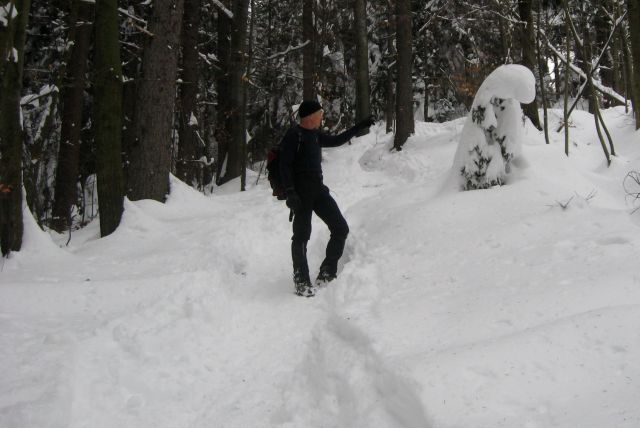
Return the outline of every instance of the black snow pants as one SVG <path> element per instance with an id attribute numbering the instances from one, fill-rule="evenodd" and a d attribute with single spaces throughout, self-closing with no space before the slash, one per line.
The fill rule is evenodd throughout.
<path id="1" fill-rule="evenodd" d="M 349 230 L 348 225 L 335 201 L 330 194 L 328 187 L 324 185 L 320 174 L 300 174 L 295 177 L 295 188 L 302 202 L 301 206 L 295 213 L 293 222 L 292 255 L 294 278 L 309 280 L 309 270 L 306 255 L 307 242 L 310 238 L 312 227 L 312 214 L 315 213 L 328 227 L 330 231 L 330 238 L 326 250 L 326 256 L 320 267 L 320 271 L 335 276 L 337 272 L 337 264 L 342 255 Z"/>

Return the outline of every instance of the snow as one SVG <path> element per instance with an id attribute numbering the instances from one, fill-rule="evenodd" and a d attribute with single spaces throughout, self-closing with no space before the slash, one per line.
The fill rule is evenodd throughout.
<path id="1" fill-rule="evenodd" d="M 188 125 L 192 127 L 194 126 L 198 126 L 198 122 L 196 117 L 195 116 L 193 112 L 192 113 L 191 111 L 189 120 Z"/>
<path id="2" fill-rule="evenodd" d="M 23 250 L 0 262 L 0 426 L 5 427 L 396 427 L 638 427 L 640 422 L 640 276 L 637 269 L 640 218 L 621 186 L 628 171 L 640 171 L 640 136 L 622 107 L 604 111 L 619 154 L 607 169 L 595 132 L 593 117 L 581 110 L 573 114 L 571 157 L 564 156 L 564 134 L 551 133 L 552 145 L 529 124 L 523 132 L 522 156 L 506 185 L 485 190 L 459 192 L 450 172 L 464 119 L 442 124 L 420 122 L 401 152 L 389 153 L 393 138 L 380 123 L 353 144 L 323 151 L 325 178 L 352 229 L 336 281 L 309 300 L 295 296 L 291 285 L 288 210 L 272 196 L 267 182 L 250 173 L 248 190 L 240 193 L 237 179 L 205 197 L 173 178 L 171 195 L 165 205 L 152 201 L 126 202 L 122 224 L 113 235 L 99 240 L 96 222 L 69 237 L 43 233 L 27 215 Z M 329 232 L 316 218 L 308 252 L 312 270 L 321 262 Z M 561 110 L 550 110 L 552 125 L 561 120 Z"/>
<path id="3" fill-rule="evenodd" d="M 218 0 L 213 0 L 213 4 L 217 6 L 224 14 L 228 16 L 229 19 L 233 19 L 234 16 L 232 12 L 222 3 Z"/>
<path id="4" fill-rule="evenodd" d="M 505 183 L 507 175 L 511 169 L 511 163 L 520 155 L 523 123 L 520 103 L 531 103 L 535 98 L 535 79 L 531 71 L 525 66 L 514 64 L 508 64 L 499 67 L 489 74 L 478 90 L 465 123 L 455 157 L 453 172 L 459 176 L 460 187 L 468 190 L 489 187 Z"/>
<path id="5" fill-rule="evenodd" d="M 17 9 L 15 8 L 14 4 L 10 2 L 5 5 L 0 6 L 0 24 L 5 27 L 8 26 L 8 22 L 13 19 L 18 15 Z"/>

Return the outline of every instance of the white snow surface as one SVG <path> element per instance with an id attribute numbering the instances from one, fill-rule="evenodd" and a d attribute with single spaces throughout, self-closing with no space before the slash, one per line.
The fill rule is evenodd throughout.
<path id="1" fill-rule="evenodd" d="M 350 145 L 324 151 L 325 180 L 352 228 L 337 279 L 311 299 L 294 296 L 291 280 L 288 210 L 272 197 L 265 179 L 241 193 L 236 180 L 205 197 L 173 178 L 171 195 L 166 204 L 151 201 L 127 202 L 121 226 L 113 235 L 99 240 L 96 223 L 68 237 L 45 234 L 28 217 L 23 250 L 0 262 L 0 426 L 4 428 L 79 427 L 284 427 L 407 427 L 640 427 L 640 214 L 626 198 L 621 184 L 627 172 L 640 169 L 640 134 L 634 131 L 633 118 L 620 108 L 604 111 L 619 153 L 607 169 L 590 114 L 574 112 L 569 159 L 564 154 L 563 134 L 553 134 L 550 146 L 530 124 L 525 130 L 522 158 L 513 169 L 508 186 L 460 193 L 450 171 L 463 119 L 443 124 L 419 123 L 402 152 L 390 153 L 393 137 L 380 124 Z M 308 252 L 311 269 L 318 269 L 329 234 L 316 218 Z M 552 129 L 562 114 L 551 110 Z"/>
<path id="2" fill-rule="evenodd" d="M 530 70 L 525 66 L 517 64 L 506 64 L 498 67 L 492 72 L 487 77 L 480 86 L 474 99 L 473 106 L 486 103 L 493 97 L 505 99 L 514 99 L 522 103 L 527 104 L 533 101 L 536 95 L 535 89 L 536 81 L 534 76 Z"/>

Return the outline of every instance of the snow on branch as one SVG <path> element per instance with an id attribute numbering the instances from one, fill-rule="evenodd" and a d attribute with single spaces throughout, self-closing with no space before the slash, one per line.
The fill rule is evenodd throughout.
<path id="1" fill-rule="evenodd" d="M 582 78 L 586 80 L 587 76 L 585 72 L 574 64 L 570 63 L 564 55 L 547 39 L 547 45 L 550 50 L 553 51 L 564 64 L 569 66 L 572 71 L 577 74 Z M 624 105 L 626 104 L 627 100 L 610 87 L 605 86 L 598 82 L 594 80 L 593 84 L 596 90 L 614 99 Z"/>
<path id="2" fill-rule="evenodd" d="M 132 19 L 145 25 L 146 26 L 147 25 L 147 21 L 137 16 L 133 15 L 126 10 L 122 8 L 118 8 L 118 11 L 122 14 Z"/>
<path id="3" fill-rule="evenodd" d="M 289 46 L 286 50 L 278 53 L 276 53 L 266 58 L 268 60 L 274 59 L 279 56 L 283 56 L 291 52 L 302 48 L 309 44 L 311 42 L 308 40 L 303 43 L 297 46 L 293 47 Z"/>
<path id="4" fill-rule="evenodd" d="M 0 24 L 5 25 L 3 26 L 8 26 L 8 22 L 15 18 L 18 14 L 17 10 L 12 2 L 11 2 L 3 6 L 0 6 Z"/>
<path id="5" fill-rule="evenodd" d="M 213 3 L 221 9 L 228 17 L 228 18 L 233 19 L 234 16 L 233 12 L 232 12 L 228 9 L 218 0 L 213 0 Z"/>
<path id="6" fill-rule="evenodd" d="M 141 18 L 131 14 L 126 10 L 122 8 L 118 8 L 118 11 L 123 15 L 129 18 L 133 21 L 136 21 L 144 25 L 144 27 L 142 27 L 133 23 L 133 25 L 141 31 L 149 36 L 153 37 L 154 35 L 146 29 L 147 23 L 147 21 L 146 21 Z"/>
<path id="7" fill-rule="evenodd" d="M 444 10 L 448 7 L 451 0 L 447 0 L 438 10 L 432 13 L 430 17 L 424 25 L 418 30 L 418 34 L 420 34 L 429 27 L 430 24 L 435 17 Z M 434 3 L 438 0 L 431 0 L 425 7 L 426 10 L 428 10 L 435 6 Z"/>
<path id="8" fill-rule="evenodd" d="M 39 94 L 32 94 L 26 95 L 21 98 L 20 105 L 23 107 L 39 102 L 40 99 L 49 96 L 55 92 L 59 92 L 58 86 L 52 85 L 48 85 L 48 84 L 41 88 Z"/>

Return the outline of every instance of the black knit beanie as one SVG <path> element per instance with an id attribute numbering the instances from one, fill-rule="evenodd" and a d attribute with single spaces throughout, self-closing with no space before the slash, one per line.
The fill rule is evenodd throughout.
<path id="1" fill-rule="evenodd" d="M 321 105 L 318 101 L 312 100 L 304 100 L 300 105 L 298 111 L 300 118 L 303 118 L 312 114 L 322 109 Z"/>

